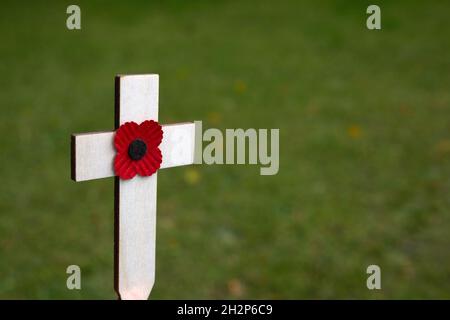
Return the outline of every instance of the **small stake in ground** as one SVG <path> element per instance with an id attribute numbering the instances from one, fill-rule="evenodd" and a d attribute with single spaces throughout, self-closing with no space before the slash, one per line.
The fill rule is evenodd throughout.
<path id="1" fill-rule="evenodd" d="M 115 127 L 117 131 L 73 134 L 71 138 L 72 154 L 72 180 L 82 181 L 115 176 L 115 216 L 114 259 L 115 289 L 120 299 L 147 299 L 153 287 L 155 278 L 156 205 L 157 177 L 157 169 L 193 164 L 195 145 L 195 123 L 185 123 L 162 126 L 162 140 L 156 141 L 157 133 L 161 128 L 158 123 L 158 104 L 159 76 L 154 74 L 117 76 L 115 80 Z M 120 131 L 123 136 L 126 149 L 120 150 L 121 144 L 116 133 Z M 144 138 L 140 139 L 132 136 L 140 133 Z M 133 128 L 129 122 L 137 123 Z"/>

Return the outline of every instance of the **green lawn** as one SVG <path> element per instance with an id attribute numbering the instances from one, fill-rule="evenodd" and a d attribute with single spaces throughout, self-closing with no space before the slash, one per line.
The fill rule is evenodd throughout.
<path id="1" fill-rule="evenodd" d="M 0 13 L 0 120 L 0 298 L 77 299 L 113 299 L 113 178 L 75 184 L 70 178 L 70 133 L 113 129 L 115 73 L 160 73 L 160 123 L 202 120 L 204 128 L 280 128 L 280 169 L 277 176 L 259 176 L 259 166 L 237 165 L 183 167 L 161 171 L 158 180 L 157 275 L 151 298 L 370 298 L 450 298 L 450 31 L 448 27 L 450 1 L 376 1 L 382 10 L 382 31 L 368 31 L 365 25 L 367 1 L 197 1 L 193 3 L 178 1 L 146 2 L 77 1 L 82 11 L 82 31 L 70 31 L 65 28 L 66 8 L 71 2 L 39 1 L 20 6 L 18 1 L 2 1 Z M 82 268 L 82 291 L 67 291 L 65 269 L 72 263 Z M 382 268 L 382 291 L 369 291 L 366 287 L 366 266 L 376 264 Z"/>

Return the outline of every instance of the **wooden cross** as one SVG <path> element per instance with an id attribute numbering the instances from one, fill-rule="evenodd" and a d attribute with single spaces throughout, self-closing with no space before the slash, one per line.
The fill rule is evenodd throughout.
<path id="1" fill-rule="evenodd" d="M 72 170 L 72 179 L 76 181 L 82 181 L 115 176 L 114 281 L 114 287 L 120 299 L 147 299 L 152 289 L 155 278 L 156 205 L 157 179 L 157 172 L 148 177 L 136 176 L 129 180 L 123 180 L 115 175 L 113 164 L 116 153 L 113 143 L 115 131 L 73 134 L 71 138 Z M 115 129 L 126 122 L 132 121 L 140 123 L 146 120 L 158 121 L 158 104 L 159 76 L 155 74 L 146 75 L 121 75 L 115 77 Z M 160 147 L 162 155 L 161 169 L 178 166 L 194 164 L 195 123 L 183 123 L 162 126 L 163 138 Z"/>

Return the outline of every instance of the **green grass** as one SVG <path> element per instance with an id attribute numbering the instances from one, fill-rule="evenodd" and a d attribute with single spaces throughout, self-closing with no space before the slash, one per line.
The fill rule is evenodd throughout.
<path id="1" fill-rule="evenodd" d="M 36 1 L 19 7 L 19 1 L 2 2 L 0 13 L 0 110 L 0 298 L 78 299 L 85 298 L 113 299 L 113 178 L 76 184 L 70 180 L 70 133 L 113 129 L 114 77 L 117 73 L 160 73 L 160 122 L 165 123 L 203 119 L 205 128 L 280 128 L 280 172 L 274 176 L 259 176 L 259 166 L 241 165 L 183 167 L 161 171 L 158 180 L 157 273 L 152 298 L 387 298 L 450 298 L 450 61 L 449 2 L 377 1 L 382 9 L 382 31 L 368 31 L 365 26 L 367 2 L 331 1 L 197 1 L 191 4 L 175 1 L 156 3 L 139 2 L 79 1 L 82 12 L 82 31 L 70 31 L 65 28 L 67 2 Z M 382 291 L 369 291 L 366 287 L 366 266 L 377 263 L 382 269 Z M 66 266 L 77 263 L 82 269 L 82 291 L 66 290 Z"/>

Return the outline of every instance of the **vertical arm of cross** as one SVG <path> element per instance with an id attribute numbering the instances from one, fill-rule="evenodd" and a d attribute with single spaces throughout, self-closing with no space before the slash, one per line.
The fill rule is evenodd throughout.
<path id="1" fill-rule="evenodd" d="M 138 176 L 129 180 L 122 180 L 115 176 L 115 277 L 115 289 L 121 299 L 147 299 L 154 284 L 155 276 L 156 211 L 157 180 L 157 172 L 149 177 L 142 177 Z M 116 129 L 125 122 L 132 121 L 139 123 L 145 120 L 153 120 L 158 121 L 158 93 L 159 79 L 158 75 L 135 75 L 131 76 L 117 76 L 115 84 L 115 123 Z"/>

